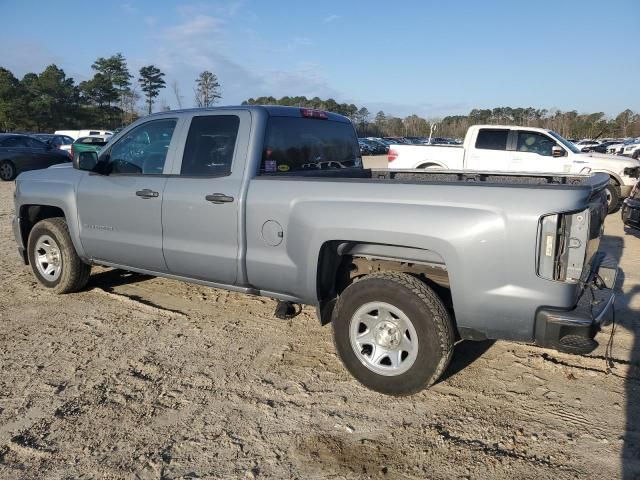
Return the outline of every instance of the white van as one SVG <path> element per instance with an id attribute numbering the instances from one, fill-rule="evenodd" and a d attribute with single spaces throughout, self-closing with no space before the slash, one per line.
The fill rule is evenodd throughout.
<path id="1" fill-rule="evenodd" d="M 97 135 L 113 135 L 112 131 L 103 130 L 95 129 L 86 129 L 84 130 L 59 130 L 54 132 L 55 135 L 66 135 L 71 137 L 75 140 L 81 137 Z"/>

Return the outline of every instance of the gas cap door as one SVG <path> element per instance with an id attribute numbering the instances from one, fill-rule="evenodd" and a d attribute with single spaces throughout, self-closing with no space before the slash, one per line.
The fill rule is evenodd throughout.
<path id="1" fill-rule="evenodd" d="M 263 224 L 262 229 L 262 235 L 263 239 L 268 245 L 272 246 L 276 246 L 280 245 L 283 239 L 283 228 L 277 221 L 273 220 L 268 220 Z"/>

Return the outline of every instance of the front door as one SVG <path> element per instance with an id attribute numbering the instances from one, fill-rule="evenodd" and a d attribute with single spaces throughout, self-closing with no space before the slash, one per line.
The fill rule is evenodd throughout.
<path id="1" fill-rule="evenodd" d="M 246 111 L 227 110 L 193 115 L 186 139 L 181 162 L 176 162 L 173 174 L 167 181 L 162 209 L 163 229 L 163 249 L 169 273 L 229 285 L 235 284 L 238 277 L 239 227 L 239 213 L 241 206 L 241 190 L 248 145 L 248 134 L 250 130 L 250 114 Z"/>
<path id="2" fill-rule="evenodd" d="M 107 150 L 100 155 L 99 170 L 102 174 L 86 172 L 79 183 L 77 197 L 81 241 L 87 255 L 92 259 L 161 273 L 167 270 L 162 251 L 162 203 L 167 179 L 164 172 L 174 149 L 173 135 L 177 122 L 177 118 L 164 118 L 146 122 L 128 132 Z"/>
<path id="3" fill-rule="evenodd" d="M 552 157 L 552 147 L 556 146 L 557 142 L 541 132 L 526 131 L 522 130 L 513 132 L 517 135 L 515 149 L 512 153 L 513 157 L 510 170 L 520 170 L 532 172 L 549 173 L 573 173 L 574 170 L 573 163 L 566 155 L 562 157 Z"/>

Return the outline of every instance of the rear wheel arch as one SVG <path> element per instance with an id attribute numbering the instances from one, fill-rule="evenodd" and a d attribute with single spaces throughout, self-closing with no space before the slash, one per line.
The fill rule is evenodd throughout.
<path id="1" fill-rule="evenodd" d="M 318 317 L 322 325 L 330 323 L 335 305 L 339 296 L 348 286 L 372 273 L 385 272 L 407 273 L 418 278 L 435 290 L 447 307 L 453 310 L 448 272 L 444 258 L 436 251 L 411 247 L 363 242 L 329 241 L 322 245 L 318 258 L 316 284 L 318 305 L 317 310 Z"/>

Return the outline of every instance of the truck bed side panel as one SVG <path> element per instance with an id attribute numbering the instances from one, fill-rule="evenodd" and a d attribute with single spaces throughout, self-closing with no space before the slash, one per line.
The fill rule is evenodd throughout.
<path id="1" fill-rule="evenodd" d="M 247 248 L 246 263 L 248 282 L 258 289 L 285 294 L 309 304 L 317 304 L 316 286 L 318 255 L 323 244 L 335 240 L 396 245 L 431 250 L 444 258 L 448 272 L 458 326 L 485 332 L 489 338 L 507 338 L 525 341 L 532 341 L 535 312 L 540 305 L 570 307 L 575 300 L 575 286 L 541 279 L 535 273 L 537 231 L 539 218 L 544 214 L 583 208 L 592 190 L 560 186 L 542 191 L 532 188 L 509 186 L 458 184 L 440 185 L 400 184 L 369 179 L 347 180 L 259 177 L 251 180 L 247 200 Z M 282 226 L 282 243 L 272 247 L 264 240 L 263 225 L 271 219 Z"/>

